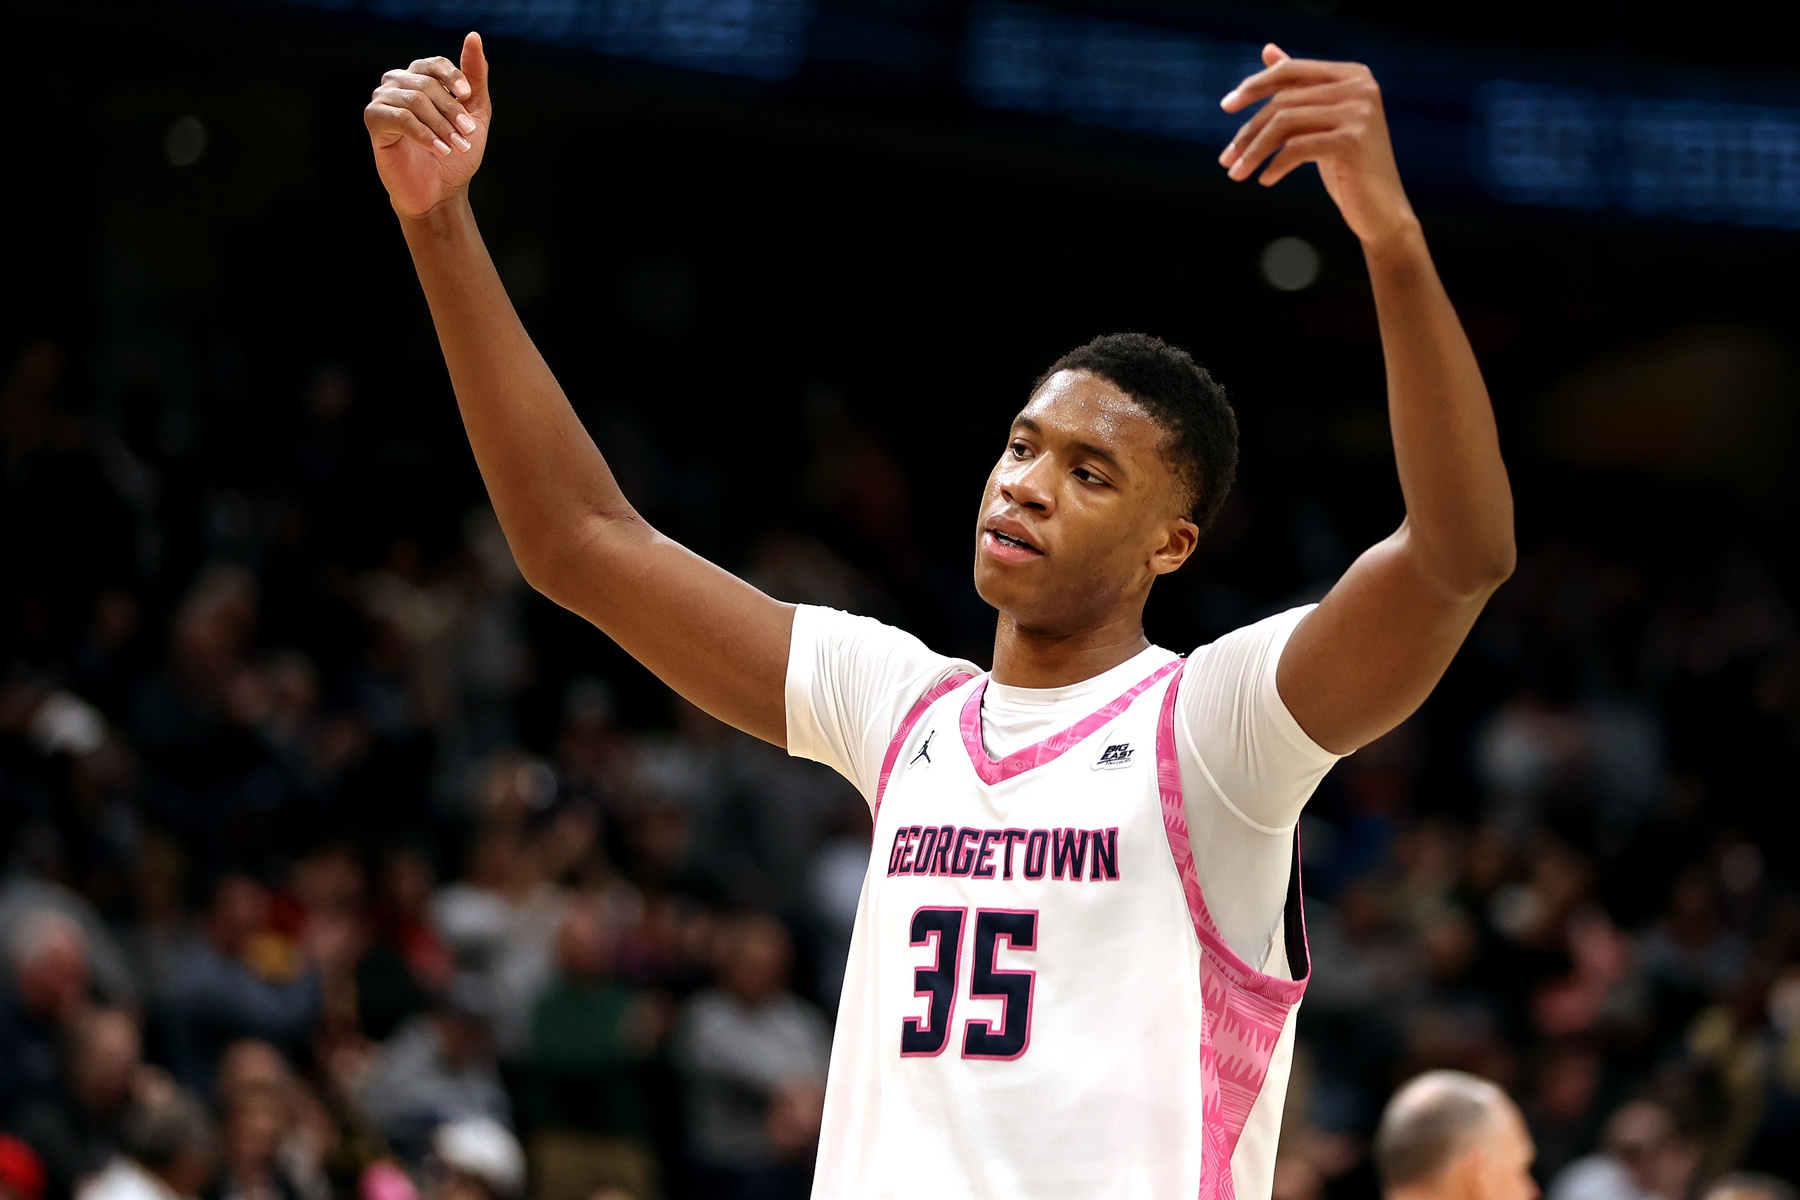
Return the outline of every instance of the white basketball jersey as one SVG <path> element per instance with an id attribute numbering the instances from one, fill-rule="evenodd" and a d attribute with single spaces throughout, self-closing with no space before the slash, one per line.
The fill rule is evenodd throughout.
<path id="1" fill-rule="evenodd" d="M 860 902 L 834 1042 L 814 1200 L 1101 1200 L 1267 1200 L 1292 1048 L 1292 1018 L 1307 975 L 1295 862 L 1287 910 L 1285 950 L 1297 980 L 1250 968 L 1222 940 L 1205 908 L 1189 846 L 1173 732 L 1174 699 L 1183 661 L 1175 660 L 1071 728 L 997 761 L 984 749 L 979 722 L 986 676 L 954 676 L 915 705 L 890 745 L 876 792 L 874 852 Z"/>

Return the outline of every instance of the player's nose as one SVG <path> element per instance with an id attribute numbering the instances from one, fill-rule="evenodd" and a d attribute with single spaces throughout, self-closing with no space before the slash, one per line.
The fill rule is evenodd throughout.
<path id="1" fill-rule="evenodd" d="M 1002 474 L 1000 481 L 1000 490 L 1003 497 L 1012 504 L 1046 515 L 1052 511 L 1054 504 L 1054 492 L 1048 485 L 1050 468 L 1047 455 L 1019 463 L 1011 470 Z"/>

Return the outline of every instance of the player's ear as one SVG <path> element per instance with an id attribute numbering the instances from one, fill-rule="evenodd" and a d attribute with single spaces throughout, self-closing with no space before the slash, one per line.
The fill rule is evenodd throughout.
<path id="1" fill-rule="evenodd" d="M 1181 567 L 1192 554 L 1198 543 L 1199 529 L 1192 520 L 1185 516 L 1176 516 L 1165 523 L 1163 542 L 1152 554 L 1149 565 L 1153 573 L 1159 575 L 1169 574 Z"/>

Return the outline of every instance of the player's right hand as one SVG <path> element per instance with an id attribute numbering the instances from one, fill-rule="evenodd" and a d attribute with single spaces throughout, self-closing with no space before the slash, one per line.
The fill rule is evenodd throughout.
<path id="1" fill-rule="evenodd" d="M 461 193 L 481 163 L 491 118 L 487 63 L 479 34 L 470 32 L 463 42 L 460 67 L 443 57 L 416 60 L 407 68 L 387 71 L 365 109 L 365 123 L 371 137 L 378 172 L 397 212 L 404 217 L 422 217 L 446 200 Z"/>

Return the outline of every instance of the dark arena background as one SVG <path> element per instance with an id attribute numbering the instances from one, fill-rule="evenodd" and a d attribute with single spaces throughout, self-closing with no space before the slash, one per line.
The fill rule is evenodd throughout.
<path id="1" fill-rule="evenodd" d="M 1518 502 L 1520 565 L 1421 714 L 1332 771 L 1301 822 L 1315 979 L 1303 1010 L 1276 1200 L 1370 1200 L 1369 1134 L 1392 1087 L 1421 1068 L 1455 1066 L 1501 1081 L 1529 1118 L 1551 1200 L 1686 1200 L 1730 1170 L 1800 1173 L 1800 850 L 1794 840 L 1800 717 L 1800 73 L 1764 6 L 1179 2 L 967 0 L 312 0 L 8 3 L 4 249 L 0 312 L 0 1199 L 116 1200 L 98 1181 L 149 1096 L 219 1148 L 169 1192 L 231 1200 L 597 1200 L 803 1195 L 826 1047 L 869 836 L 866 806 L 847 785 L 682 706 L 599 634 L 523 586 L 482 494 L 417 282 L 372 164 L 360 110 L 384 69 L 487 36 L 497 123 L 473 201 L 515 304 L 636 503 L 656 526 L 777 595 L 872 614 L 985 663 L 994 621 L 970 586 L 972 516 L 1008 420 L 1049 361 L 1099 332 L 1143 329 L 1190 349 L 1230 390 L 1244 430 L 1241 481 L 1195 561 L 1153 595 L 1150 636 L 1179 651 L 1321 592 L 1399 517 L 1374 314 L 1359 250 L 1309 168 L 1273 190 L 1229 183 L 1213 160 L 1237 124 L 1216 105 L 1269 39 L 1300 55 L 1365 60 L 1383 83 L 1402 173 L 1491 384 Z"/>

